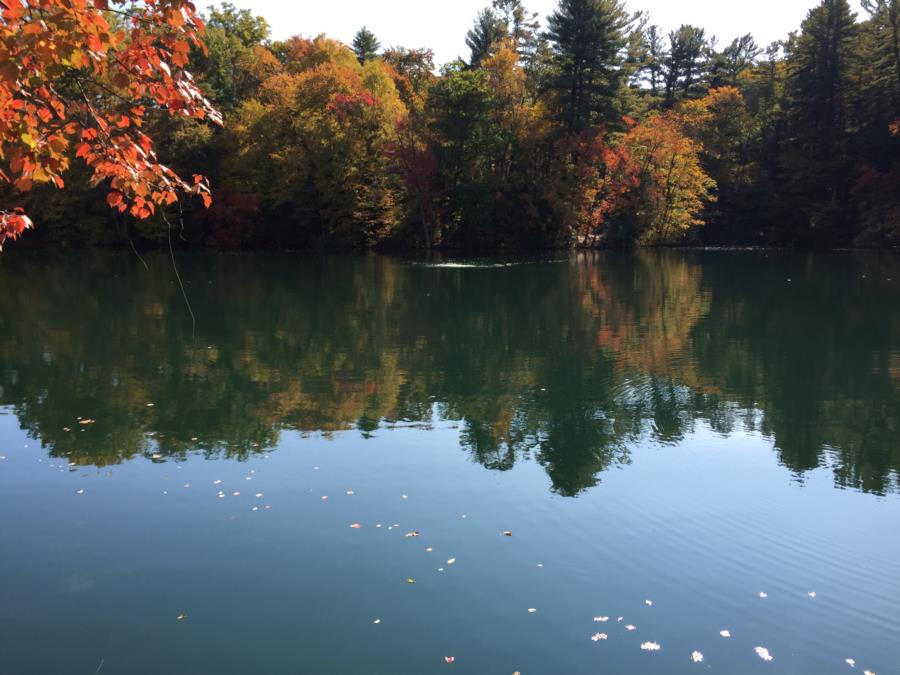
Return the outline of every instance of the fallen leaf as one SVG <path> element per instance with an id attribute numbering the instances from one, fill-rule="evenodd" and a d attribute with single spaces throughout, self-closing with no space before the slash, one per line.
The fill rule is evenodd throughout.
<path id="1" fill-rule="evenodd" d="M 695 663 L 699 663 L 703 662 L 704 658 L 704 657 L 702 653 L 698 651 L 694 651 L 691 656 L 692 661 Z"/>
<path id="2" fill-rule="evenodd" d="M 608 635 L 605 633 L 595 633 L 591 638 L 592 641 L 596 642 L 603 641 L 608 639 Z"/>
<path id="3" fill-rule="evenodd" d="M 768 649 L 759 646 L 755 648 L 755 651 L 760 658 L 765 661 L 769 662 L 773 660 L 773 658 Z"/>
<path id="4" fill-rule="evenodd" d="M 658 651 L 662 648 L 658 643 L 654 642 L 645 642 L 641 644 L 641 649 L 645 651 Z"/>

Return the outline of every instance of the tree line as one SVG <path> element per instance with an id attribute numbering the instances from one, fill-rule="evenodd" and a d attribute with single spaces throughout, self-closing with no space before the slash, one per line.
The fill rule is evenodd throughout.
<path id="1" fill-rule="evenodd" d="M 465 39 L 470 53 L 437 69 L 431 49 L 381 45 L 375 34 L 363 27 L 348 46 L 323 35 L 272 41 L 266 20 L 226 3 L 206 10 L 204 44 L 192 46 L 187 66 L 206 98 L 223 115 L 224 127 L 207 126 L 198 114 L 147 118 L 143 129 L 156 141 L 162 167 L 209 177 L 214 203 L 164 207 L 137 217 L 107 211 L 91 187 L 97 177 L 86 168 L 72 165 L 67 192 L 41 186 L 24 196 L 28 212 L 45 226 L 33 239 L 46 242 L 165 241 L 174 231 L 183 242 L 216 248 L 339 246 L 526 248 L 692 244 L 746 244 L 811 246 L 900 245 L 900 0 L 864 0 L 862 16 L 854 14 L 846 0 L 823 0 L 809 11 L 799 30 L 768 46 L 758 45 L 751 34 L 720 42 L 700 26 L 684 25 L 666 33 L 644 12 L 631 13 L 620 0 L 562 0 L 543 24 L 520 0 L 495 0 L 478 14 Z M 94 106 L 114 105 L 114 90 L 94 92 Z"/>

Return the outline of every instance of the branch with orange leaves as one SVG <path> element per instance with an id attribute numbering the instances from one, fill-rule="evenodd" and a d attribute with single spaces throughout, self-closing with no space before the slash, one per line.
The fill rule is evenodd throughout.
<path id="1" fill-rule="evenodd" d="M 63 173 L 69 168 L 71 156 L 84 160 L 92 172 L 92 184 L 109 183 L 108 205 L 141 219 L 151 216 L 159 206 L 176 202 L 179 193 L 199 195 L 207 207 L 211 200 L 208 182 L 200 175 L 187 182 L 159 161 L 150 138 L 141 130 L 148 108 L 222 124 L 221 114 L 207 101 L 186 68 L 191 47 L 202 47 L 203 25 L 193 4 L 182 0 L 41 0 L 0 0 L 0 163 L 0 181 L 12 183 L 21 193 L 42 182 L 64 188 Z M 18 236 L 33 225 L 21 209 L 0 211 L 0 243 Z M 112 11 L 124 25 L 112 25 Z M 80 92 L 80 96 L 60 92 L 67 89 Z M 94 85 L 90 95 L 84 86 Z"/>

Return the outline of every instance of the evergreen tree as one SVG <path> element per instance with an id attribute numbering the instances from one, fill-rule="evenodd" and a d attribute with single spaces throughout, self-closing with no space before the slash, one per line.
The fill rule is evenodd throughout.
<path id="1" fill-rule="evenodd" d="M 364 26 L 356 34 L 352 42 L 352 48 L 361 64 L 374 59 L 378 56 L 378 52 L 381 47 L 380 43 L 376 36 Z"/>
<path id="2" fill-rule="evenodd" d="M 569 131 L 577 131 L 597 123 L 611 123 L 618 119 L 617 95 L 621 85 L 623 54 L 626 43 L 626 34 L 630 21 L 622 3 L 618 0 L 560 0 L 558 7 L 549 18 L 548 36 L 552 46 L 554 70 L 551 86 L 556 96 L 559 115 Z"/>
<path id="3" fill-rule="evenodd" d="M 758 46 L 750 33 L 733 40 L 731 44 L 720 52 L 714 52 L 710 60 L 709 77 L 709 88 L 717 88 L 725 86 L 737 86 L 740 75 L 753 67 L 762 50 Z"/>
<path id="4" fill-rule="evenodd" d="M 682 25 L 679 29 L 669 34 L 670 50 L 665 62 L 665 105 L 672 108 L 677 96 L 687 97 L 702 91 L 705 66 L 704 57 L 707 47 L 707 42 L 704 29 L 689 25 Z"/>
<path id="5" fill-rule="evenodd" d="M 785 161 L 794 199 L 802 205 L 809 226 L 820 230 L 837 227 L 844 215 L 849 188 L 849 152 L 850 93 L 854 90 L 851 75 L 854 44 L 857 33 L 855 18 L 846 0 L 822 0 L 821 4 L 810 11 L 801 28 L 801 32 L 788 55 L 787 105 L 790 137 Z M 822 234 L 808 232 L 812 239 L 810 243 L 821 238 Z"/>
<path id="6" fill-rule="evenodd" d="M 473 28 L 468 31 L 466 41 L 471 53 L 469 63 L 472 68 L 477 67 L 492 54 L 497 44 L 508 37 L 506 25 L 493 9 L 485 8 L 477 14 Z"/>

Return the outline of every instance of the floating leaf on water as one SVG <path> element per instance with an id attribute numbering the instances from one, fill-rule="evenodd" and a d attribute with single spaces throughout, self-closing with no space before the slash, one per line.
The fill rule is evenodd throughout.
<path id="1" fill-rule="evenodd" d="M 636 630 L 636 626 L 632 625 L 633 624 L 629 624 L 625 626 L 626 630 L 631 632 Z"/>
<path id="2" fill-rule="evenodd" d="M 381 528 L 382 526 L 382 524 L 380 523 L 378 523 L 374 526 L 377 528 Z"/>
<path id="3" fill-rule="evenodd" d="M 352 529 L 361 529 L 362 527 L 362 525 L 360 523 L 356 522 L 354 523 L 352 523 L 349 527 Z"/>
<path id="4" fill-rule="evenodd" d="M 844 661 L 851 667 L 855 667 L 856 664 L 855 659 L 849 658 L 848 658 Z"/>
<path id="5" fill-rule="evenodd" d="M 702 653 L 698 651 L 694 651 L 691 656 L 692 661 L 695 663 L 699 663 L 703 662 L 704 658 L 704 657 Z"/>
<path id="6" fill-rule="evenodd" d="M 528 613 L 536 613 L 537 611 L 537 609 L 535 608 L 528 608 Z"/>
<path id="7" fill-rule="evenodd" d="M 151 402 L 146 404 L 146 407 L 155 407 L 155 404 Z"/>
<path id="8" fill-rule="evenodd" d="M 768 594 L 764 592 L 760 592 L 759 594 L 759 598 L 764 599 L 768 598 Z"/>
<path id="9" fill-rule="evenodd" d="M 444 659 L 446 663 L 451 664 L 455 662 L 455 657 L 451 656 L 445 656 Z"/>
<path id="10" fill-rule="evenodd" d="M 179 613 L 176 618 L 178 621 L 182 621 L 186 619 L 186 614 L 184 613 Z"/>
<path id="11" fill-rule="evenodd" d="M 726 638 L 730 638 L 731 634 L 729 630 L 721 630 L 719 634 L 720 634 L 721 637 Z"/>
<path id="12" fill-rule="evenodd" d="M 406 581 L 407 584 L 414 584 L 416 583 L 414 579 L 410 578 L 407 578 Z"/>
<path id="13" fill-rule="evenodd" d="M 455 558 L 451 558 L 447 560 L 447 565 L 451 565 L 455 564 L 456 560 Z"/>
<path id="14" fill-rule="evenodd" d="M 80 489 L 76 491 L 76 495 L 82 495 L 85 493 L 84 489 Z"/>
<path id="15" fill-rule="evenodd" d="M 773 656 L 770 654 L 769 650 L 763 647 L 758 646 L 755 649 L 756 654 L 763 660 L 769 662 L 773 660 Z"/>
<path id="16" fill-rule="evenodd" d="M 264 496 L 263 493 L 256 493 L 255 496 L 257 498 L 262 498 Z"/>
<path id="17" fill-rule="evenodd" d="M 85 426 L 92 425 L 96 423 L 96 420 L 90 419 L 81 419 L 79 422 L 80 425 Z"/>
<path id="18" fill-rule="evenodd" d="M 433 549 L 432 547 L 427 547 L 426 546 L 425 551 L 430 553 L 431 551 L 432 553 Z"/>
<path id="19" fill-rule="evenodd" d="M 648 651 L 659 651 L 662 646 L 655 642 L 645 642 L 641 644 L 641 650 Z"/>
<path id="20" fill-rule="evenodd" d="M 605 633 L 595 633 L 591 638 L 591 640 L 595 642 L 604 641 L 608 639 L 608 635 Z"/>
<path id="21" fill-rule="evenodd" d="M 253 506 L 255 507 L 251 507 L 253 508 L 250 510 L 255 512 L 259 510 L 257 506 Z"/>
<path id="22" fill-rule="evenodd" d="M 376 618 L 373 622 L 373 624 L 377 625 L 381 623 L 381 619 Z"/>
<path id="23" fill-rule="evenodd" d="M 513 535 L 512 531 L 506 530 L 508 531 L 504 531 L 503 534 L 506 537 L 512 537 Z"/>

